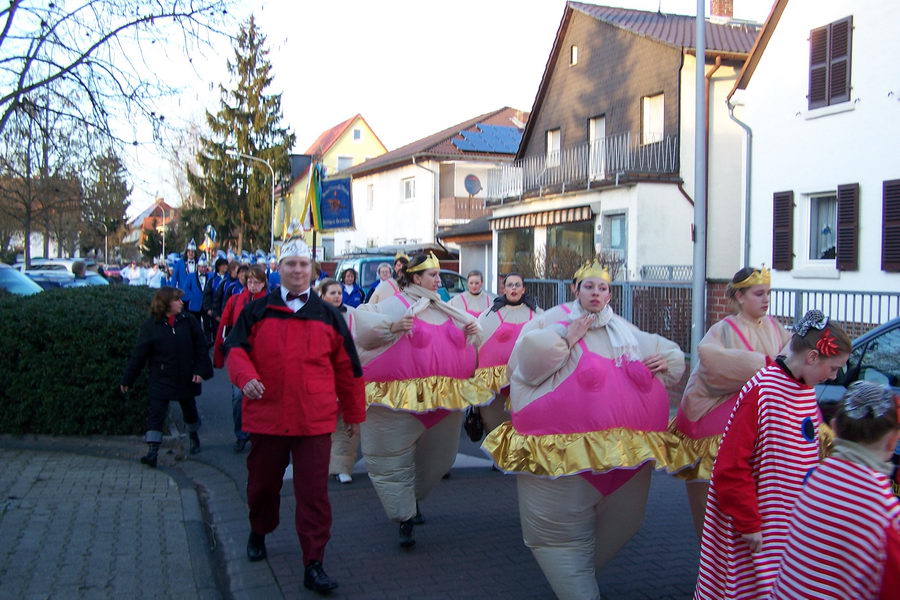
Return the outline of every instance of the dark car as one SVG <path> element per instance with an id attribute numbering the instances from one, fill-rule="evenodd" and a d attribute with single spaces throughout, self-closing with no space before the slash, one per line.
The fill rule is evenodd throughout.
<path id="1" fill-rule="evenodd" d="M 897 393 L 900 393 L 900 318 L 896 318 L 866 333 L 854 340 L 851 354 L 846 366 L 835 379 L 817 386 L 817 396 L 826 422 L 830 421 L 841 398 L 849 385 L 854 381 L 861 380 L 889 386 Z"/>
<path id="2" fill-rule="evenodd" d="M 76 279 L 74 275 L 65 271 L 53 270 L 27 270 L 23 273 L 38 285 L 45 290 L 57 288 L 64 288 L 103 285 L 109 285 L 109 282 L 97 273 L 88 271 L 83 279 Z"/>

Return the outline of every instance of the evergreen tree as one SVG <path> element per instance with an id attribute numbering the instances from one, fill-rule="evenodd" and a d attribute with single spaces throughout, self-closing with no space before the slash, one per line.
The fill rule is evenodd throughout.
<path id="1" fill-rule="evenodd" d="M 129 185 L 127 169 L 114 149 L 110 148 L 103 154 L 92 161 L 82 207 L 82 214 L 84 225 L 81 241 L 84 250 L 101 248 L 114 247 L 124 235 L 127 222 L 127 211 L 130 205 L 129 198 L 133 188 Z M 110 257 L 103 257 L 108 262 Z"/>
<path id="2" fill-rule="evenodd" d="M 210 137 L 201 136 L 197 162 L 201 173 L 187 172 L 188 181 L 197 197 L 205 199 L 211 222 L 220 233 L 223 246 L 230 240 L 237 249 L 269 246 L 271 221 L 271 174 L 264 165 L 225 154 L 230 149 L 268 161 L 278 176 L 289 172 L 289 152 L 296 138 L 286 127 L 281 127 L 281 94 L 265 94 L 273 79 L 265 45 L 266 39 L 251 16 L 247 24 L 242 26 L 236 41 L 234 58 L 226 63 L 235 83 L 232 90 L 220 85 L 221 105 L 217 114 L 206 113 L 207 124 L 211 133 Z"/>

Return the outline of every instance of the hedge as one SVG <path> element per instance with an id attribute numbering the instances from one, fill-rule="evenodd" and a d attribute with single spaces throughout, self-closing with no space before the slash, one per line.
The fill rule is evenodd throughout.
<path id="1" fill-rule="evenodd" d="M 87 435 L 98 434 L 121 435 L 140 434 L 145 427 L 147 387 L 146 369 L 129 394 L 124 397 L 118 390 L 119 381 L 143 320 L 147 318 L 149 304 L 155 290 L 144 287 L 116 286 L 92 286 L 52 290 L 30 296 L 0 295 L 0 407 L 0 432 L 20 434 Z"/>

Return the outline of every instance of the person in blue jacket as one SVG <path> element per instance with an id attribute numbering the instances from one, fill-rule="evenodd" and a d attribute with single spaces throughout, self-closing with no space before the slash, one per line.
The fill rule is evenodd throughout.
<path id="1" fill-rule="evenodd" d="M 343 304 L 355 308 L 362 304 L 365 298 L 365 293 L 357 283 L 358 276 L 354 268 L 348 268 L 342 271 L 340 278 L 342 288 Z"/>
<path id="2" fill-rule="evenodd" d="M 173 269 L 173 286 L 183 291 L 182 299 L 186 310 L 196 318 L 198 322 L 202 322 L 203 293 L 198 276 L 198 264 L 197 247 L 195 242 L 192 238 L 186 248 L 184 258 L 175 262 Z"/>
<path id="3" fill-rule="evenodd" d="M 280 273 L 278 271 L 278 260 L 274 254 L 270 254 L 268 258 L 268 267 L 267 271 L 268 285 L 268 289 L 272 289 L 276 286 L 280 285 L 281 281 Z"/>

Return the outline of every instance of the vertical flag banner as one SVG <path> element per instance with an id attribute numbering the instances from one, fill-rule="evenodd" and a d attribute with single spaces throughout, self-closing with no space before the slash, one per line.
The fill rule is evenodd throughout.
<path id="1" fill-rule="evenodd" d="M 321 180 L 319 204 L 320 231 L 331 231 L 354 229 L 354 220 L 352 200 L 351 179 L 347 178 Z"/>

